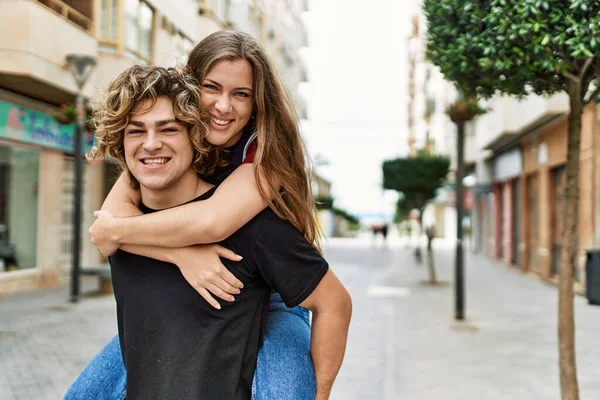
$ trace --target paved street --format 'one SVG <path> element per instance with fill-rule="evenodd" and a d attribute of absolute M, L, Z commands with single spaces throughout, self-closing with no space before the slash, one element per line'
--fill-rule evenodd
<path fill-rule="evenodd" d="M 451 285 L 432 287 L 421 284 L 427 275 L 426 267 L 414 265 L 410 250 L 394 239 L 386 248 L 367 237 L 358 239 L 331 240 L 326 247 L 326 255 L 336 272 L 352 293 L 354 304 L 354 313 L 346 359 L 334 390 L 333 400 L 372 399 L 487 399 L 559 399 L 556 327 L 556 287 L 480 256 L 467 255 L 467 315 L 470 323 L 459 326 L 453 323 L 453 290 Z M 116 332 L 113 298 L 109 297 L 88 297 L 75 306 L 67 303 L 67 287 L 56 290 L 0 298 L 0 399 L 60 399 L 69 384 L 90 359 Z M 583 297 L 576 298 L 578 364 L 582 399 L 600 399 L 600 307 L 589 306 Z M 453 253 L 451 245 L 438 241 L 435 251 L 439 279 L 450 282 L 452 277 Z"/>

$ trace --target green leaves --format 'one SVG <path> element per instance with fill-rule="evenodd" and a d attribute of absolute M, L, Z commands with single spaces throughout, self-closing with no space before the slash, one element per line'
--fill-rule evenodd
<path fill-rule="evenodd" d="M 417 156 L 388 160 L 383 163 L 383 185 L 384 189 L 389 189 L 398 191 L 402 193 L 405 199 L 410 203 L 410 207 L 422 208 L 427 201 L 431 200 L 435 196 L 437 189 L 444 184 L 449 171 L 450 161 L 448 157 L 421 152 Z"/>
<path fill-rule="evenodd" d="M 578 75 L 585 59 L 594 59 L 593 68 L 597 68 L 600 58 L 600 0 L 521 0 L 517 1 L 495 0 L 424 0 L 423 7 L 429 23 L 427 38 L 427 56 L 432 63 L 438 66 L 446 79 L 456 84 L 459 90 L 468 95 L 492 96 L 496 91 L 514 95 L 524 95 L 528 86 L 537 94 L 550 94 L 564 89 L 567 81 L 566 74 Z M 591 72 L 597 75 L 600 71 L 595 70 Z"/>

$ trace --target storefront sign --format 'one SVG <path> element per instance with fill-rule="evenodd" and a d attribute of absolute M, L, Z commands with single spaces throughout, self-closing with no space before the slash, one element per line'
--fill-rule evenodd
<path fill-rule="evenodd" d="M 502 181 L 514 178 L 520 175 L 522 170 L 522 158 L 521 149 L 517 148 L 498 155 L 494 160 L 494 181 Z"/>
<path fill-rule="evenodd" d="M 63 125 L 59 124 L 53 117 L 44 113 L 0 100 L 0 138 L 5 138 L 51 148 L 67 152 L 73 152 L 75 147 L 75 124 Z M 88 131 L 84 140 L 84 144 L 86 151 L 93 143 L 93 135 Z"/>

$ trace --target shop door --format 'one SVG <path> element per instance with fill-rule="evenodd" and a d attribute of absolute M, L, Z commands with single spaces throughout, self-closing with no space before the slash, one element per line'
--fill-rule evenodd
<path fill-rule="evenodd" d="M 561 251 L 562 249 L 562 238 L 564 223 L 564 208 L 565 200 L 566 178 L 566 168 L 562 166 L 552 170 L 553 186 L 552 226 L 552 252 L 551 275 L 557 275 L 559 271 Z"/>
<path fill-rule="evenodd" d="M 62 196 L 61 229 L 60 228 L 61 242 L 61 247 L 60 260 L 62 277 L 66 277 L 70 275 L 72 263 L 73 222 L 74 208 L 74 186 L 75 180 L 74 165 L 74 159 L 70 157 L 65 157 L 63 165 Z M 82 201 L 83 205 L 82 210 L 88 210 L 89 196 L 86 190 L 87 185 L 85 172 L 83 175 L 83 197 Z M 88 241 L 89 243 L 89 237 L 84 225 L 85 218 L 82 213 L 81 246 L 82 252 Z"/>
<path fill-rule="evenodd" d="M 498 184 L 498 186 L 495 190 L 495 194 L 494 198 L 496 202 L 494 206 L 495 206 L 495 211 L 498 215 L 496 222 L 497 226 L 495 226 L 496 235 L 495 239 L 496 241 L 495 246 L 497 254 L 497 259 L 502 260 L 504 256 L 504 242 L 505 226 L 504 228 L 506 212 L 505 207 L 504 188 L 504 184 Z"/>
<path fill-rule="evenodd" d="M 493 192 L 487 193 L 487 208 L 486 206 L 487 213 L 487 217 L 485 221 L 486 225 L 486 244 L 487 253 L 488 257 L 493 258 L 494 256 L 494 222 L 495 207 L 494 200 L 494 196 Z"/>
<path fill-rule="evenodd" d="M 521 187 L 521 183 L 520 179 L 516 179 L 513 181 L 512 202 L 512 214 L 513 218 L 512 229 L 512 235 L 513 239 L 512 243 L 513 249 L 512 248 L 514 260 L 513 263 L 517 267 L 521 264 L 520 259 L 520 254 L 519 249 L 521 229 L 521 212 L 520 205 Z"/>
<path fill-rule="evenodd" d="M 538 175 L 536 174 L 527 177 L 526 187 L 527 193 L 527 229 L 528 235 L 527 239 L 528 245 L 527 255 L 528 253 L 527 263 L 528 269 L 539 273 L 539 269 L 537 259 L 537 254 L 539 242 L 539 182 Z"/>
<path fill-rule="evenodd" d="M 477 208 L 476 206 L 477 217 L 476 221 L 478 235 L 475 236 L 476 246 L 479 252 L 485 254 L 485 230 L 484 232 L 486 214 L 485 216 L 485 195 L 480 193 L 476 194 Z"/>

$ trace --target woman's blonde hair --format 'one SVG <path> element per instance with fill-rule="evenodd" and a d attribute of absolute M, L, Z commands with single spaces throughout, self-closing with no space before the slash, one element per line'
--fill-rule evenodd
<path fill-rule="evenodd" d="M 278 216 L 289 221 L 317 248 L 319 230 L 315 217 L 315 203 L 312 196 L 311 177 L 309 167 L 310 162 L 300 133 L 299 119 L 287 90 L 265 50 L 256 39 L 245 33 L 234 31 L 218 31 L 204 38 L 190 53 L 187 63 L 187 67 L 201 83 L 211 68 L 220 61 L 248 60 L 253 70 L 253 94 L 254 116 L 245 129 L 257 131 L 258 148 L 255 157 L 257 183 L 262 178 L 266 183 L 266 188 L 259 184 L 260 193 L 264 199 L 274 198 L 271 208 Z"/>
<path fill-rule="evenodd" d="M 126 165 L 123 142 L 124 138 L 124 129 L 128 125 L 130 117 L 133 113 L 146 111 L 137 109 L 142 102 L 150 100 L 149 109 L 154 105 L 159 97 L 166 97 L 172 100 L 175 118 L 187 128 L 193 148 L 193 167 L 199 176 L 211 175 L 219 164 L 213 147 L 205 141 L 209 118 L 207 113 L 201 105 L 199 85 L 195 77 L 181 68 L 169 68 L 134 65 L 124 71 L 111 81 L 102 101 L 93 108 L 93 122 L 95 126 L 95 142 L 87 157 L 89 161 L 100 161 L 110 157 L 118 164 L 121 170 L 127 172 L 133 188 L 139 188 L 139 183 L 133 176 Z"/>

